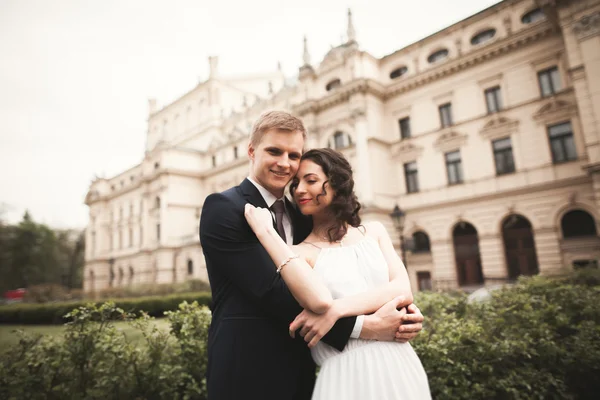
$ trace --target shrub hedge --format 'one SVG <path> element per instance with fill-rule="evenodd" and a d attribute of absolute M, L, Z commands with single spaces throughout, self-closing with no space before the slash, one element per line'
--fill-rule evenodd
<path fill-rule="evenodd" d="M 415 299 L 426 317 L 423 331 L 412 343 L 427 373 L 433 398 L 437 400 L 486 399 L 596 399 L 600 389 L 600 304 L 600 271 L 586 271 L 564 279 L 554 279 L 543 277 L 523 278 L 515 285 L 492 292 L 490 300 L 471 303 L 463 293 L 420 293 Z M 206 344 L 210 315 L 208 308 L 184 302 L 173 312 L 166 313 L 171 325 L 170 333 L 149 327 L 148 316 L 142 313 L 137 318 L 125 309 L 158 308 L 157 303 L 150 302 L 120 309 L 109 303 L 77 308 L 68 315 L 69 321 L 63 338 L 22 336 L 18 344 L 0 356 L 0 399 L 205 399 Z M 142 332 L 145 342 L 138 346 L 132 345 L 111 321 L 126 319 Z"/>
<path fill-rule="evenodd" d="M 95 304 L 99 306 L 100 302 L 80 301 L 63 302 L 36 304 L 23 303 L 0 306 L 0 324 L 61 324 L 69 321 L 64 316 L 74 309 L 80 307 L 90 304 Z M 166 296 L 154 296 L 123 299 L 115 300 L 116 306 L 128 312 L 138 315 L 141 310 L 154 317 L 162 317 L 165 311 L 176 310 L 179 304 L 185 301 L 190 302 L 196 301 L 201 305 L 209 305 L 211 300 L 210 292 L 194 292 L 192 293 L 186 293 L 174 294 Z"/>

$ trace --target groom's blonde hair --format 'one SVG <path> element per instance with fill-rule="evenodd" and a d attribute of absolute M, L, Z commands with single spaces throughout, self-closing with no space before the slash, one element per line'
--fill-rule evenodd
<path fill-rule="evenodd" d="M 304 140 L 306 137 L 306 130 L 301 120 L 298 118 L 284 111 L 267 111 L 261 115 L 254 125 L 251 134 L 250 142 L 253 147 L 257 146 L 266 132 L 272 129 L 292 133 L 297 132 L 301 132 Z"/>

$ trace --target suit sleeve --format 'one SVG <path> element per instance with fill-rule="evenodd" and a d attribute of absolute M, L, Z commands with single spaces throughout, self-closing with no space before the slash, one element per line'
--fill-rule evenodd
<path fill-rule="evenodd" d="M 254 300 L 268 313 L 274 317 L 288 324 L 302 311 L 302 307 L 296 301 L 280 276 L 276 271 L 275 265 L 246 222 L 242 209 L 236 206 L 232 200 L 221 194 L 211 194 L 205 201 L 200 222 L 200 240 L 206 259 L 211 261 L 218 260 L 218 264 L 214 264 L 224 274 L 246 295 Z M 355 325 L 356 317 L 341 318 L 322 340 L 341 351 L 345 346 Z"/>

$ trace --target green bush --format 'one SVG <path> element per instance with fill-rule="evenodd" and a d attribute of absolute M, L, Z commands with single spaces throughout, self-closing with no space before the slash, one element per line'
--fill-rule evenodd
<path fill-rule="evenodd" d="M 206 386 L 204 380 L 206 365 L 206 334 L 210 321 L 210 314 L 206 307 L 200 307 L 197 302 L 190 303 L 183 302 L 175 312 L 168 312 L 168 318 L 172 325 L 171 332 L 164 332 L 148 324 L 150 318 L 146 313 L 136 318 L 110 302 L 99 306 L 79 307 L 71 312 L 64 336 L 61 340 L 38 336 L 34 337 L 22 333 L 19 345 L 7 351 L 0 360 L 0 398 L 9 400 L 24 399 L 154 399 L 206 399 Z M 113 324 L 114 320 L 126 320 L 143 333 L 144 345 L 135 348 Z"/>
<path fill-rule="evenodd" d="M 464 293 L 420 293 L 415 300 L 426 317 L 424 330 L 412 343 L 427 371 L 433 399 L 593 399 L 600 392 L 600 309 L 598 302 L 600 291 L 596 272 L 584 271 L 557 280 L 543 277 L 524 278 L 512 286 L 493 291 L 490 299 L 484 302 L 470 302 Z M 139 311 L 142 307 L 141 303 L 129 308 L 109 303 L 99 306 L 79 307 L 70 312 L 64 337 L 60 339 L 22 335 L 20 342 L 0 357 L 0 399 L 206 399 L 206 344 L 210 316 L 208 308 L 183 302 L 173 311 L 165 313 L 171 325 L 168 333 L 149 325 L 150 316 Z M 125 319 L 143 333 L 144 345 L 136 346 L 130 343 L 124 333 L 115 328 L 112 321 Z"/>
<path fill-rule="evenodd" d="M 0 306 L 0 324 L 61 324 L 69 321 L 63 317 L 74 309 L 90 303 L 89 301 L 78 301 L 74 302 L 45 303 L 41 304 L 15 304 Z M 175 294 L 159 297 L 145 297 L 116 300 L 117 307 L 138 315 L 141 310 L 145 311 L 148 315 L 156 317 L 163 316 L 165 311 L 176 310 L 181 302 L 186 301 L 190 302 L 195 301 L 202 305 L 209 305 L 211 298 L 210 292 L 197 292 L 195 293 L 187 293 Z"/>
<path fill-rule="evenodd" d="M 492 292 L 490 301 L 468 304 L 466 296 L 457 294 L 422 293 L 418 295 L 416 301 L 426 318 L 425 328 L 413 344 L 427 372 L 433 397 L 437 399 L 593 399 L 600 393 L 600 383 L 596 378 L 600 372 L 600 308 L 598 304 L 600 290 L 595 279 L 589 279 L 593 272 L 582 272 L 561 280 L 538 277 L 521 279 L 516 285 Z"/>

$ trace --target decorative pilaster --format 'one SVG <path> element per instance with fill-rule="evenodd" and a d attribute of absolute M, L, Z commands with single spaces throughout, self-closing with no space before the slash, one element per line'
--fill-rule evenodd
<path fill-rule="evenodd" d="M 368 130 L 365 110 L 354 110 L 352 113 L 352 117 L 354 121 L 355 132 L 357 164 L 356 173 L 356 178 L 357 194 L 362 204 L 366 206 L 373 204 L 373 192 L 370 177 L 372 176 L 370 165 L 368 143 Z"/>

